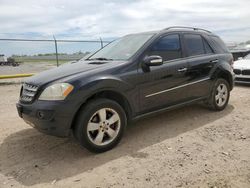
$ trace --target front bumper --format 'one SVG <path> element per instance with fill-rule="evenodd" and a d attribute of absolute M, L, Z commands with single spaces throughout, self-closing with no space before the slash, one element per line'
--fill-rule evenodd
<path fill-rule="evenodd" d="M 72 121 L 74 117 L 74 115 L 77 109 L 76 110 L 72 104 L 73 103 L 62 101 L 35 101 L 34 103 L 30 104 L 25 104 L 18 102 L 16 105 L 19 116 L 27 123 L 33 127 L 46 134 L 62 137 L 68 136 L 70 132 L 71 128 Z"/>
<path fill-rule="evenodd" d="M 250 84 L 250 75 L 235 75 L 235 83 L 244 84 Z"/>

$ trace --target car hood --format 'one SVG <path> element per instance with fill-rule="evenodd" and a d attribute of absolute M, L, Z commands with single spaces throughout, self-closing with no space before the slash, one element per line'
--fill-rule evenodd
<path fill-rule="evenodd" d="M 62 79 L 67 77 L 85 73 L 87 74 L 92 72 L 101 71 L 112 68 L 119 65 L 124 63 L 124 61 L 77 61 L 79 62 L 62 65 L 56 68 L 51 69 L 34 75 L 35 76 L 30 77 L 24 81 L 24 82 L 39 86 Z"/>
<path fill-rule="evenodd" d="M 250 60 L 246 60 L 242 59 L 243 60 L 238 60 L 234 62 L 234 68 L 237 69 L 250 69 Z"/>

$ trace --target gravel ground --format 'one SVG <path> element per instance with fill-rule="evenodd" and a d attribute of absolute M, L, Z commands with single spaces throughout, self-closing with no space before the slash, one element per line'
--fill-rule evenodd
<path fill-rule="evenodd" d="M 93 154 L 82 148 L 71 138 L 58 138 L 42 134 L 31 128 L 18 117 L 15 106 L 18 96 L 20 85 L 1 85 L 0 117 L 1 122 L 0 131 L 0 187 L 109 187 L 218 187 L 229 187 L 250 188 L 250 87 L 238 86 L 233 90 L 228 108 L 221 112 L 213 112 L 208 110 L 201 105 L 194 105 L 167 112 L 141 120 L 129 126 L 124 138 L 116 148 L 103 154 Z"/>

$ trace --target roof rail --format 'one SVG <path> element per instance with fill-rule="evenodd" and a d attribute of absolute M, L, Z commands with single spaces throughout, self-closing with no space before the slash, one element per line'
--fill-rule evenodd
<path fill-rule="evenodd" d="M 198 31 L 198 30 L 203 31 L 210 33 L 212 32 L 204 29 L 198 28 L 189 27 L 181 26 L 173 26 L 171 27 L 166 28 L 163 30 L 175 29 L 179 29 L 177 28 L 184 29 L 190 29 Z"/>

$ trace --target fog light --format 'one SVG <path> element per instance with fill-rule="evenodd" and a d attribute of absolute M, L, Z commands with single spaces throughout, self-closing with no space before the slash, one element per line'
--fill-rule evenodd
<path fill-rule="evenodd" d="M 44 119 L 45 115 L 42 111 L 38 111 L 38 113 L 37 114 L 40 119 Z"/>
<path fill-rule="evenodd" d="M 36 114 L 37 118 L 44 120 L 49 120 L 53 117 L 54 111 L 50 110 L 38 110 Z"/>

